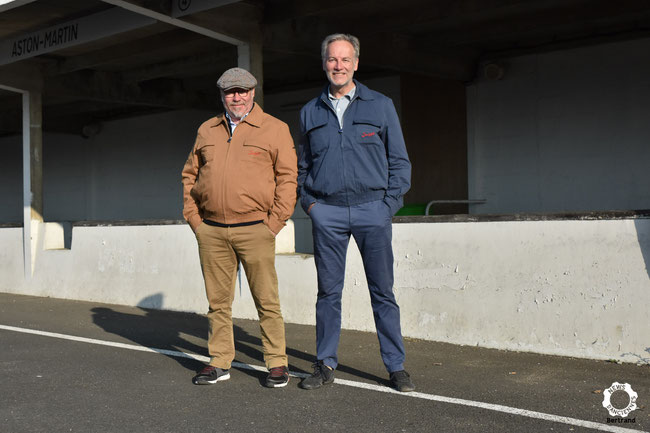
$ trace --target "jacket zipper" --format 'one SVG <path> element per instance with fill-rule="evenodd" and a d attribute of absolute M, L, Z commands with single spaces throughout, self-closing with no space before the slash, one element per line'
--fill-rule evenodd
<path fill-rule="evenodd" d="M 346 188 L 345 195 L 347 204 L 349 207 L 349 194 L 347 190 L 348 184 L 345 173 L 345 159 L 343 153 L 343 126 L 341 126 L 338 120 L 338 117 L 333 107 L 327 102 L 324 103 L 330 110 L 334 114 L 335 120 L 338 126 L 339 126 L 338 131 L 340 139 L 339 142 L 339 146 L 341 150 L 341 166 L 343 167 L 342 174 Z M 355 101 L 357 99 L 355 94 L 355 96 L 348 105 L 345 111 L 347 112 Z M 345 120 L 345 112 L 343 118 Z"/>
<path fill-rule="evenodd" d="M 224 218 L 224 223 L 227 223 L 226 206 L 226 195 L 227 189 L 226 185 L 227 177 L 226 173 L 228 165 L 229 152 L 231 147 L 230 144 L 233 136 L 229 122 L 227 118 L 225 119 L 226 125 L 226 129 L 227 127 L 229 137 L 227 141 L 226 157 L 224 169 L 222 172 L 223 179 L 222 184 L 223 185 L 222 190 L 222 198 L 223 196 L 222 205 L 222 210 Z"/>

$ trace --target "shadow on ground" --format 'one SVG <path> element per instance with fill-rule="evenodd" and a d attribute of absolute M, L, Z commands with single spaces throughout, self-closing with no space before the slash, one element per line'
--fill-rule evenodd
<path fill-rule="evenodd" d="M 105 307 L 96 307 L 91 310 L 93 322 L 105 331 L 125 338 L 141 346 L 167 351 L 185 352 L 205 356 L 210 356 L 207 349 L 208 319 L 203 315 L 160 310 L 163 304 L 163 294 L 157 294 L 140 300 L 138 307 L 143 314 L 133 314 L 121 312 Z M 264 365 L 262 340 L 240 325 L 233 325 L 236 355 L 235 361 Z M 287 347 L 290 370 L 295 373 L 312 373 L 296 366 L 293 360 L 316 361 L 313 356 L 297 348 Z M 388 385 L 388 380 L 340 363 L 336 370 L 383 385 Z M 175 356 L 161 352 L 189 370 L 194 371 L 200 370 L 204 364 L 194 359 Z M 257 379 L 262 383 L 266 377 L 266 373 L 247 369 L 240 370 Z M 246 328 L 254 328 L 252 324 Z"/>

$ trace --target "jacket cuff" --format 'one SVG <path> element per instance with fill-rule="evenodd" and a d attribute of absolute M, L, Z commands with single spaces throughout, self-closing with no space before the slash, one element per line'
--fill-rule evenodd
<path fill-rule="evenodd" d="M 316 198 L 310 195 L 303 192 L 302 191 L 300 200 L 301 206 L 305 213 L 308 214 L 308 210 L 311 205 L 312 204 L 316 202 L 317 202 Z"/>
<path fill-rule="evenodd" d="M 281 221 L 276 219 L 271 216 L 269 216 L 265 222 L 266 223 L 268 228 L 276 235 L 280 232 L 280 230 L 287 224 L 283 221 Z"/>
<path fill-rule="evenodd" d="M 390 210 L 391 216 L 394 216 L 403 206 L 403 198 L 399 197 L 401 198 L 396 199 L 392 197 L 388 196 L 384 196 L 384 203 L 388 206 Z"/>
<path fill-rule="evenodd" d="M 202 222 L 202 218 L 197 214 L 191 216 L 188 220 L 188 222 L 193 231 L 195 231 Z"/>

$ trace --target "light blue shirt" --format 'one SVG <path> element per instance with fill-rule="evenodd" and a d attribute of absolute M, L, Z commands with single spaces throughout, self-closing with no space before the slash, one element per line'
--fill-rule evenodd
<path fill-rule="evenodd" d="M 334 97 L 328 89 L 328 97 L 331 102 L 336 114 L 341 128 L 343 127 L 343 117 L 346 110 L 350 103 L 354 97 L 356 90 L 356 85 L 347 94 L 342 97 L 338 99 Z"/>

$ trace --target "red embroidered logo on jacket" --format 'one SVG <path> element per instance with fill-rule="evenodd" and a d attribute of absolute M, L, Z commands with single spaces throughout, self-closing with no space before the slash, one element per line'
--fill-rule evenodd
<path fill-rule="evenodd" d="M 261 154 L 262 153 L 258 151 L 254 151 L 250 150 L 249 152 L 248 150 L 248 155 L 256 156 Z"/>
<path fill-rule="evenodd" d="M 369 137 L 375 135 L 375 132 L 366 132 L 362 133 L 361 137 L 363 138 L 365 137 Z"/>

